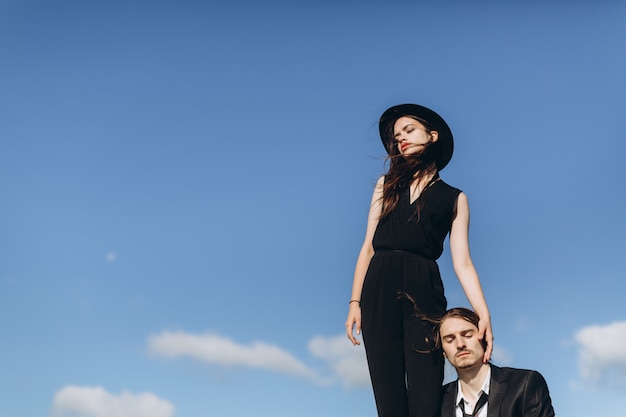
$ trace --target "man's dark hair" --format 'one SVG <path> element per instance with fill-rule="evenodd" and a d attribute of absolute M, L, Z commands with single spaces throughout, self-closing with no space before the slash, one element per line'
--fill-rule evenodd
<path fill-rule="evenodd" d="M 461 307 L 456 307 L 446 311 L 446 312 L 438 321 L 438 325 L 434 326 L 433 332 L 433 336 L 434 342 L 437 348 L 441 348 L 441 338 L 440 329 L 441 325 L 446 319 L 453 318 L 458 318 L 467 321 L 478 329 L 479 327 L 479 322 L 480 318 L 474 311 L 467 308 Z M 486 347 L 486 342 L 483 337 L 482 344 L 484 350 Z"/>

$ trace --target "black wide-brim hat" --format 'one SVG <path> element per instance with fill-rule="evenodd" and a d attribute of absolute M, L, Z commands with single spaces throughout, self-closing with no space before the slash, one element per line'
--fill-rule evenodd
<path fill-rule="evenodd" d="M 436 163 L 438 171 L 442 169 L 450 162 L 453 152 L 454 144 L 452 132 L 448 125 L 442 117 L 434 111 L 421 105 L 413 104 L 400 104 L 392 107 L 386 110 L 382 115 L 379 122 L 379 130 L 381 139 L 389 155 L 395 143 L 393 135 L 393 128 L 395 123 L 400 117 L 407 116 L 415 116 L 426 121 L 434 131 L 438 131 L 438 139 L 437 143 L 440 149 Z"/>

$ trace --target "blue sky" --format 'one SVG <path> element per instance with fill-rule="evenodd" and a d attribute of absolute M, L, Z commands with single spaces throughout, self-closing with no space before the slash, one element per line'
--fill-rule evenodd
<path fill-rule="evenodd" d="M 472 213 L 471 248 L 492 314 L 496 349 L 493 363 L 539 370 L 547 379 L 558 416 L 620 415 L 626 376 L 623 251 L 626 226 L 624 115 L 626 111 L 626 6 L 619 1 L 443 2 L 431 6 L 409 1 L 286 2 L 44 1 L 0 1 L 0 188 L 3 196 L 0 219 L 0 416 L 175 417 L 233 416 L 376 417 L 361 348 L 353 348 L 343 334 L 354 265 L 362 241 L 373 183 L 384 169 L 384 151 L 377 134 L 377 118 L 390 105 L 413 101 L 433 108 L 446 118 L 456 137 L 455 155 L 441 177 L 467 193 Z M 446 252 L 439 261 L 450 306 L 467 305 Z"/>

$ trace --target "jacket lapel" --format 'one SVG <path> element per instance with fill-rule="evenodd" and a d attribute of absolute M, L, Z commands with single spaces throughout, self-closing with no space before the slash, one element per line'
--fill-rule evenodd
<path fill-rule="evenodd" d="M 488 410 L 488 417 L 500 417 L 500 409 L 502 405 L 502 400 L 507 388 L 506 378 L 500 368 L 494 365 L 491 365 L 491 378 L 489 391 Z"/>
<path fill-rule="evenodd" d="M 444 396 L 444 400 L 442 405 L 441 414 L 442 417 L 455 417 L 455 405 L 456 407 L 455 400 L 456 400 L 458 384 L 456 380 L 454 383 L 450 383 L 447 387 L 446 393 L 445 391 Z"/>

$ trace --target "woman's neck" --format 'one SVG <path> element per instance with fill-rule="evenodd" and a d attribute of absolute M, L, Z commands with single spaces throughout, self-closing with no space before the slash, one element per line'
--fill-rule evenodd
<path fill-rule="evenodd" d="M 437 170 L 434 170 L 429 172 L 419 171 L 414 175 L 414 178 L 411 184 L 411 186 L 417 186 L 421 188 L 425 188 L 428 183 L 438 174 Z"/>
<path fill-rule="evenodd" d="M 432 172 L 420 175 L 419 172 L 414 179 L 410 186 L 410 202 L 412 203 L 418 199 L 421 194 L 429 185 L 434 179 L 438 178 L 436 170 Z"/>

